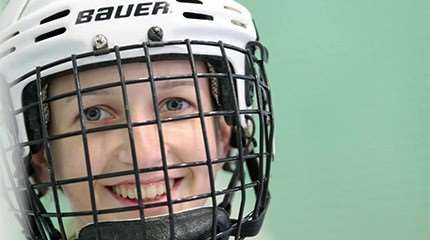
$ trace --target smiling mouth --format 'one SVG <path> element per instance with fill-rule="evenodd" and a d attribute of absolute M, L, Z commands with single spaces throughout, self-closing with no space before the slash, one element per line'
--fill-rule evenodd
<path fill-rule="evenodd" d="M 142 199 L 144 203 L 152 202 L 157 201 L 162 201 L 167 199 L 167 195 L 166 184 L 164 180 L 160 180 L 162 181 L 141 184 L 140 186 Z M 137 187 L 135 183 L 126 183 L 122 184 L 119 184 L 112 186 L 107 187 L 110 191 L 118 200 L 123 200 L 120 202 L 131 203 L 136 203 L 138 200 L 138 194 Z M 169 179 L 169 184 L 171 192 L 172 199 L 173 199 L 176 191 L 183 178 L 177 178 L 173 179 Z"/>

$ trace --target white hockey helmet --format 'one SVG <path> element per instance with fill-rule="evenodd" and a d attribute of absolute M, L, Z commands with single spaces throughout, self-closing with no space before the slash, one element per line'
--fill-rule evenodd
<path fill-rule="evenodd" d="M 166 202 L 169 207 L 169 215 L 151 220 L 124 221 L 97 224 L 97 208 L 88 214 L 94 216 L 95 223 L 83 229 L 79 235 L 79 239 L 114 239 L 115 235 L 122 239 L 135 239 L 129 233 L 144 234 L 145 239 L 222 239 L 232 235 L 239 239 L 257 234 L 261 226 L 270 198 L 268 190 L 274 128 L 269 86 L 264 67 L 268 57 L 267 50 L 259 41 L 251 15 L 247 9 L 233 0 L 176 0 L 154 1 L 131 0 L 127 1 L 97 0 L 88 1 L 68 0 L 16 0 L 9 2 L 0 17 L 0 74 L 8 82 L 19 130 L 19 140 L 26 156 L 24 164 L 28 165 L 28 182 L 21 183 L 28 189 L 29 206 L 32 212 L 28 217 L 31 228 L 29 232 L 32 237 L 46 239 L 67 238 L 62 221 L 64 217 L 73 216 L 74 212 L 65 214 L 58 208 L 59 200 L 55 198 L 56 211 L 50 214 L 39 201 L 38 188 L 50 186 L 57 192 L 66 181 L 57 181 L 52 175 L 48 183 L 33 183 L 30 156 L 41 148 L 49 152 L 49 142 L 66 136 L 87 134 L 83 125 L 81 131 L 66 133 L 60 136 L 49 136 L 47 127 L 49 116 L 48 103 L 70 95 L 78 96 L 84 91 L 98 90 L 110 87 L 105 85 L 92 89 L 79 89 L 63 96 L 46 96 L 44 89 L 49 79 L 64 73 L 73 74 L 78 83 L 80 70 L 115 64 L 121 69 L 122 64 L 136 61 L 145 62 L 150 73 L 152 61 L 167 59 L 185 59 L 189 61 L 192 69 L 189 78 L 207 77 L 216 80 L 212 94 L 218 105 L 213 115 L 224 116 L 233 129 L 232 145 L 237 151 L 235 157 L 224 159 L 226 170 L 233 173 L 227 188 L 220 191 L 211 186 L 212 206 L 176 214 L 172 212 L 172 199 Z M 245 216 L 246 188 L 255 189 L 255 199 L 252 210 Z M 240 191 L 242 198 L 236 218 L 231 217 L 233 193 Z M 198 73 L 195 68 L 195 59 L 203 59 L 208 65 L 209 73 Z M 154 82 L 168 79 L 150 75 L 144 82 Z M 203 118 L 209 114 L 201 110 L 194 118 Z M 129 82 L 121 76 L 118 86 L 125 86 Z M 60 227 L 53 227 L 51 217 L 57 218 Z M 92 181 L 95 176 L 87 176 L 83 181 Z M 217 203 L 217 195 L 223 195 L 224 199 Z M 163 171 L 170 168 L 163 161 Z M 143 169 L 134 169 L 136 176 Z M 246 184 L 246 174 L 251 182 Z M 206 159 L 209 167 L 212 159 Z M 190 225 L 197 226 L 187 230 Z M 53 171 L 52 164 L 48 167 Z"/>

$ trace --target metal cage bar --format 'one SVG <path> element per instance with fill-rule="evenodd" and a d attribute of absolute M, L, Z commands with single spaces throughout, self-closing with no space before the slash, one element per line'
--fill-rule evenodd
<path fill-rule="evenodd" d="M 240 116 L 237 92 L 236 81 L 232 76 L 232 70 L 229 63 L 223 41 L 219 41 L 219 46 L 225 66 L 227 70 L 229 83 L 231 87 L 232 91 L 233 100 L 233 104 L 235 112 L 235 126 L 237 129 L 237 138 L 236 140 L 238 144 L 239 168 L 241 189 L 241 200 L 238 219 L 238 225 L 236 234 L 235 239 L 240 239 L 243 216 L 246 199 L 246 193 L 243 187 L 245 184 L 244 171 L 243 158 L 244 148 L 242 142 L 242 130 L 240 120 Z"/>
<path fill-rule="evenodd" d="M 170 238 L 172 240 L 174 240 L 175 236 L 175 230 L 173 214 L 172 198 L 171 191 L 171 187 L 169 183 L 169 178 L 166 154 L 164 143 L 164 139 L 161 119 L 159 110 L 157 106 L 157 101 L 158 97 L 154 79 L 154 74 L 152 70 L 152 64 L 150 56 L 148 44 L 144 42 L 142 45 L 145 56 L 147 69 L 150 81 L 150 85 L 152 94 L 153 109 L 154 109 L 157 126 L 161 155 L 163 167 L 164 179 L 166 188 L 166 192 L 168 205 L 169 218 Z"/>
<path fill-rule="evenodd" d="M 42 86 L 41 73 L 39 68 L 36 68 L 36 74 L 37 78 L 36 83 L 38 94 L 38 98 L 39 116 L 41 120 L 42 124 L 42 136 L 44 143 L 44 149 L 46 154 L 47 160 L 49 178 L 51 183 L 56 182 L 55 171 L 54 173 L 52 155 L 50 143 L 47 139 L 48 135 L 47 122 L 46 117 L 43 113 L 43 95 Z M 52 187 L 53 191 L 54 199 L 56 214 L 57 219 L 59 223 L 61 235 L 62 238 L 66 239 L 66 236 L 63 221 L 61 216 L 61 212 L 59 200 L 58 196 L 57 187 L 53 185 Z"/>
<path fill-rule="evenodd" d="M 121 57 L 118 46 L 114 47 L 115 51 L 115 56 L 117 61 L 117 65 L 118 71 L 120 78 L 123 101 L 127 124 L 127 127 L 130 144 L 132 158 L 133 170 L 135 178 L 135 183 L 137 191 L 138 198 L 139 214 L 142 226 L 145 226 L 144 204 L 143 202 L 141 185 L 140 178 L 140 174 L 138 170 L 139 168 L 137 160 L 136 149 L 133 126 L 132 127 L 132 122 L 128 97 L 127 84 L 126 86 L 122 65 Z M 143 232 L 140 232 L 142 238 L 144 240 L 144 236 Z"/>
<path fill-rule="evenodd" d="M 267 201 L 268 197 L 266 197 L 269 193 L 268 191 L 268 187 L 270 179 L 269 176 L 270 176 L 271 168 L 272 161 L 274 157 L 273 154 L 273 149 L 274 129 L 275 131 L 274 124 L 273 107 L 272 102 L 271 93 L 269 90 L 269 84 L 265 67 L 264 63 L 261 61 L 259 64 L 263 78 L 262 78 L 265 83 L 267 87 L 265 91 L 267 95 L 267 102 L 268 112 L 270 112 L 270 116 L 269 114 L 265 114 L 266 116 L 266 125 L 270 125 L 270 129 L 266 133 L 267 148 L 266 151 L 271 154 L 270 155 L 267 159 L 266 164 L 266 169 L 265 175 L 266 173 L 266 179 L 265 183 L 263 196 L 267 198 L 264 199 L 264 205 L 268 204 Z"/>
<path fill-rule="evenodd" d="M 263 104 L 261 89 L 259 82 L 259 78 L 257 77 L 254 82 L 255 86 L 256 96 L 258 108 L 260 110 L 258 115 L 259 119 L 259 143 L 260 141 L 259 150 L 259 158 L 258 156 L 259 161 L 258 178 L 260 185 L 258 190 L 257 197 L 255 205 L 255 210 L 252 217 L 256 218 L 259 216 L 260 212 L 262 197 L 261 198 L 264 188 L 263 170 L 264 166 L 264 157 L 263 153 L 265 152 L 265 143 L 264 139 L 265 131 L 264 118 L 264 114 L 262 110 L 264 109 Z M 255 63 L 253 56 L 253 54 L 250 49 L 247 54 L 247 58 L 250 63 L 250 69 L 255 77 L 257 73 L 254 65 Z"/>
<path fill-rule="evenodd" d="M 195 91 L 197 102 L 197 106 L 198 108 L 201 127 L 203 138 L 206 155 L 207 160 L 206 161 L 208 169 L 210 186 L 211 191 L 212 207 L 212 214 L 213 212 L 212 221 L 212 239 L 215 240 L 217 233 L 217 202 L 215 192 L 216 191 L 215 187 L 214 172 L 213 174 L 212 160 L 209 147 L 205 117 L 203 113 L 203 106 L 200 91 L 199 79 L 197 76 L 197 69 L 190 42 L 190 40 L 186 40 L 186 45 L 188 53 L 189 60 L 191 67 L 195 89 Z"/>
<path fill-rule="evenodd" d="M 95 180 L 111 178 L 127 175 L 133 175 L 135 170 L 126 170 L 124 171 L 120 171 L 109 173 L 93 175 L 93 179 Z M 187 163 L 181 163 L 168 166 L 168 169 L 177 169 L 195 167 L 202 166 L 206 165 L 206 160 L 200 160 Z M 57 180 L 54 185 L 61 186 L 76 183 L 84 181 L 87 181 L 87 176 L 82 176 L 84 177 L 70 178 L 71 179 Z M 238 161 L 238 157 L 228 157 L 216 159 L 213 159 L 212 164 L 220 164 Z M 153 167 L 140 169 L 137 171 L 141 174 L 144 173 L 154 172 L 163 170 L 163 166 L 159 167 Z M 52 186 L 52 183 L 46 183 L 34 183 L 31 188 L 36 189 L 40 189 Z M 252 154 L 247 154 L 243 156 L 244 160 L 255 158 L 260 155 L 254 153 Z"/>
<path fill-rule="evenodd" d="M 88 146 L 87 132 L 85 124 L 85 120 L 83 119 L 84 113 L 83 99 L 82 97 L 80 80 L 78 66 L 76 56 L 72 55 L 73 72 L 73 76 L 75 85 L 77 92 L 76 91 L 77 96 L 79 113 L 79 118 L 80 124 L 82 131 L 82 137 L 84 150 L 86 167 L 88 179 L 87 177 L 89 188 L 91 205 L 94 224 L 96 227 L 96 240 L 101 240 L 101 237 L 99 229 L 97 226 L 99 224 L 98 219 L 96 202 L 94 189 L 93 182 L 94 181 L 93 177 L 91 164 L 89 151 Z"/>
<path fill-rule="evenodd" d="M 91 129 L 86 129 L 86 133 L 93 133 L 124 128 L 126 128 L 129 126 L 125 123 L 120 123 L 118 124 L 114 124 L 106 126 L 90 128 Z M 83 130 L 77 130 L 69 132 L 55 135 L 48 136 L 48 140 L 50 141 L 67 138 L 68 137 L 78 136 L 82 134 Z M 171 118 L 161 119 L 161 123 L 173 122 L 191 119 L 199 117 L 199 113 L 193 113 Z M 206 117 L 225 116 L 234 116 L 235 112 L 233 111 L 213 111 L 209 112 L 205 112 L 202 114 Z M 136 127 L 148 125 L 156 124 L 156 120 L 149 120 L 145 121 L 140 121 L 132 122 L 132 127 Z M 20 143 L 21 147 L 24 147 L 38 144 L 43 143 L 43 139 L 35 139 L 37 140 L 32 140 Z M 260 111 L 253 109 L 249 110 L 241 110 L 240 113 L 241 115 L 246 114 L 258 114 Z"/>

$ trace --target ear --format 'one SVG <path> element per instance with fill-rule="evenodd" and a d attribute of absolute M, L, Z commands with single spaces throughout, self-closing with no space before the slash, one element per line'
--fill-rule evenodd
<path fill-rule="evenodd" d="M 31 160 L 32 166 L 35 172 L 36 181 L 41 182 L 47 182 L 49 181 L 48 168 L 47 162 L 45 156 L 43 152 L 43 150 L 41 150 L 34 154 L 32 154 Z"/>
<path fill-rule="evenodd" d="M 219 120 L 219 133 L 221 145 L 220 152 L 221 150 L 222 157 L 226 157 L 228 154 L 231 148 L 230 143 L 230 139 L 232 134 L 232 130 L 231 126 L 227 124 L 224 118 L 225 117 L 220 117 Z"/>

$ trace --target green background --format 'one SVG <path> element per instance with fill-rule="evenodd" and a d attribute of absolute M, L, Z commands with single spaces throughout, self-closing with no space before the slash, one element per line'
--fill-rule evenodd
<path fill-rule="evenodd" d="M 430 101 L 430 0 L 397 1 L 391 0 L 362 0 L 358 1 L 330 0 L 311 1 L 301 0 L 241 0 L 252 11 L 257 22 L 263 42 L 270 48 L 271 56 L 269 70 L 276 112 L 277 136 L 277 153 L 273 168 L 272 187 L 273 201 L 265 227 L 265 240 L 280 239 L 309 240 L 360 240 L 364 239 L 393 240 L 430 240 L 430 174 L 430 121 L 429 117 Z"/>
<path fill-rule="evenodd" d="M 334 0 L 306 1 L 241 0 L 254 14 L 263 40 L 271 50 L 271 59 L 269 69 L 275 105 L 277 125 L 277 154 L 273 169 L 272 186 L 273 199 L 267 229 L 272 239 L 316 240 L 360 240 L 364 239 L 387 240 L 430 240 L 430 213 L 429 209 L 430 173 L 429 115 L 430 105 L 430 0 L 399 1 L 389 0 L 364 0 L 356 1 Z"/>

